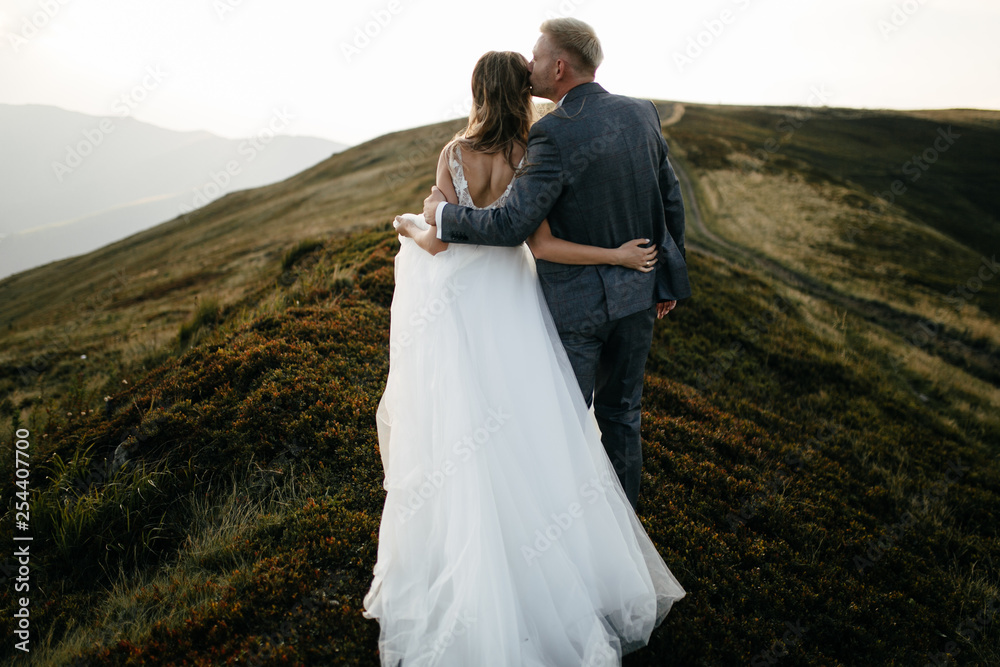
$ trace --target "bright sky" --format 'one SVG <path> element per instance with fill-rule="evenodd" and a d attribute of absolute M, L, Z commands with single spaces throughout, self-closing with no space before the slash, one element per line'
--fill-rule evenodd
<path fill-rule="evenodd" d="M 488 50 L 516 50 L 529 57 L 542 19 L 572 14 L 596 27 L 607 57 L 596 79 L 610 91 L 634 96 L 694 102 L 745 104 L 817 104 L 820 90 L 829 106 L 908 109 L 965 107 L 1000 109 L 1000 1 L 983 0 L 517 0 L 488 3 L 451 0 L 0 0 L 0 103 L 39 103 L 97 115 L 124 115 L 175 130 L 204 129 L 229 138 L 246 136 L 269 124 L 279 108 L 294 117 L 287 134 L 310 135 L 353 144 L 393 131 L 467 115 L 471 72 L 477 58 Z"/>

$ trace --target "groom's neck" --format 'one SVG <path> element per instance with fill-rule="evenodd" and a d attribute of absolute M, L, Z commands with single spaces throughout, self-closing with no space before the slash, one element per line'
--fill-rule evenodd
<path fill-rule="evenodd" d="M 557 104 L 573 89 L 581 85 L 595 81 L 595 77 L 591 77 L 587 78 L 579 78 L 562 86 L 558 87 L 556 91 L 550 99 L 553 103 Z"/>

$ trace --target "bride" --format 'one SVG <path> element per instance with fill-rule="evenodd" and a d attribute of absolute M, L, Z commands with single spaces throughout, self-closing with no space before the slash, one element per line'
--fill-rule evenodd
<path fill-rule="evenodd" d="M 652 270 L 657 251 L 640 238 L 613 249 L 582 245 L 555 238 L 544 222 L 525 244 L 515 247 L 444 243 L 417 214 L 396 218 L 401 246 L 395 260 L 396 285 L 391 308 L 389 373 L 376 418 L 386 494 L 372 584 L 364 599 L 364 617 L 380 621 L 380 662 L 385 667 L 436 665 L 459 667 L 621 665 L 621 656 L 645 645 L 674 603 L 685 595 L 636 517 L 603 446 L 593 410 L 587 406 L 542 294 L 532 256 L 565 264 L 617 264 L 642 271 Z M 436 183 L 450 202 L 481 208 L 503 207 L 514 177 L 525 170 L 527 134 L 534 117 L 527 60 L 515 52 L 489 52 L 476 63 L 472 81 L 474 102 L 467 128 L 441 150 Z"/>

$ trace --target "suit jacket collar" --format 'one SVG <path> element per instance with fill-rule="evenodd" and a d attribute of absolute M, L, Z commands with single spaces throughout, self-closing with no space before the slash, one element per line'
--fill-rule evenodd
<path fill-rule="evenodd" d="M 607 93 L 607 91 L 599 84 L 595 82 L 588 82 L 575 87 L 568 92 L 562 102 L 562 107 L 578 98 L 589 95 L 599 93 Z"/>

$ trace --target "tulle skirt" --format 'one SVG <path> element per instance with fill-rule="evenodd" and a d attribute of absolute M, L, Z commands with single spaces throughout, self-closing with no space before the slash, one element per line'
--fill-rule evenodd
<path fill-rule="evenodd" d="M 498 247 L 455 244 L 433 257 L 404 236 L 395 261 L 395 289 L 391 307 L 390 364 L 386 387 L 376 414 L 386 494 L 372 585 L 364 599 L 364 617 L 379 619 L 381 665 L 391 667 L 444 666 L 465 667 L 620 665 L 621 656 L 646 644 L 653 630 L 685 593 L 656 550 L 631 507 L 603 447 L 593 410 L 587 407 L 548 311 L 528 246 Z"/>

